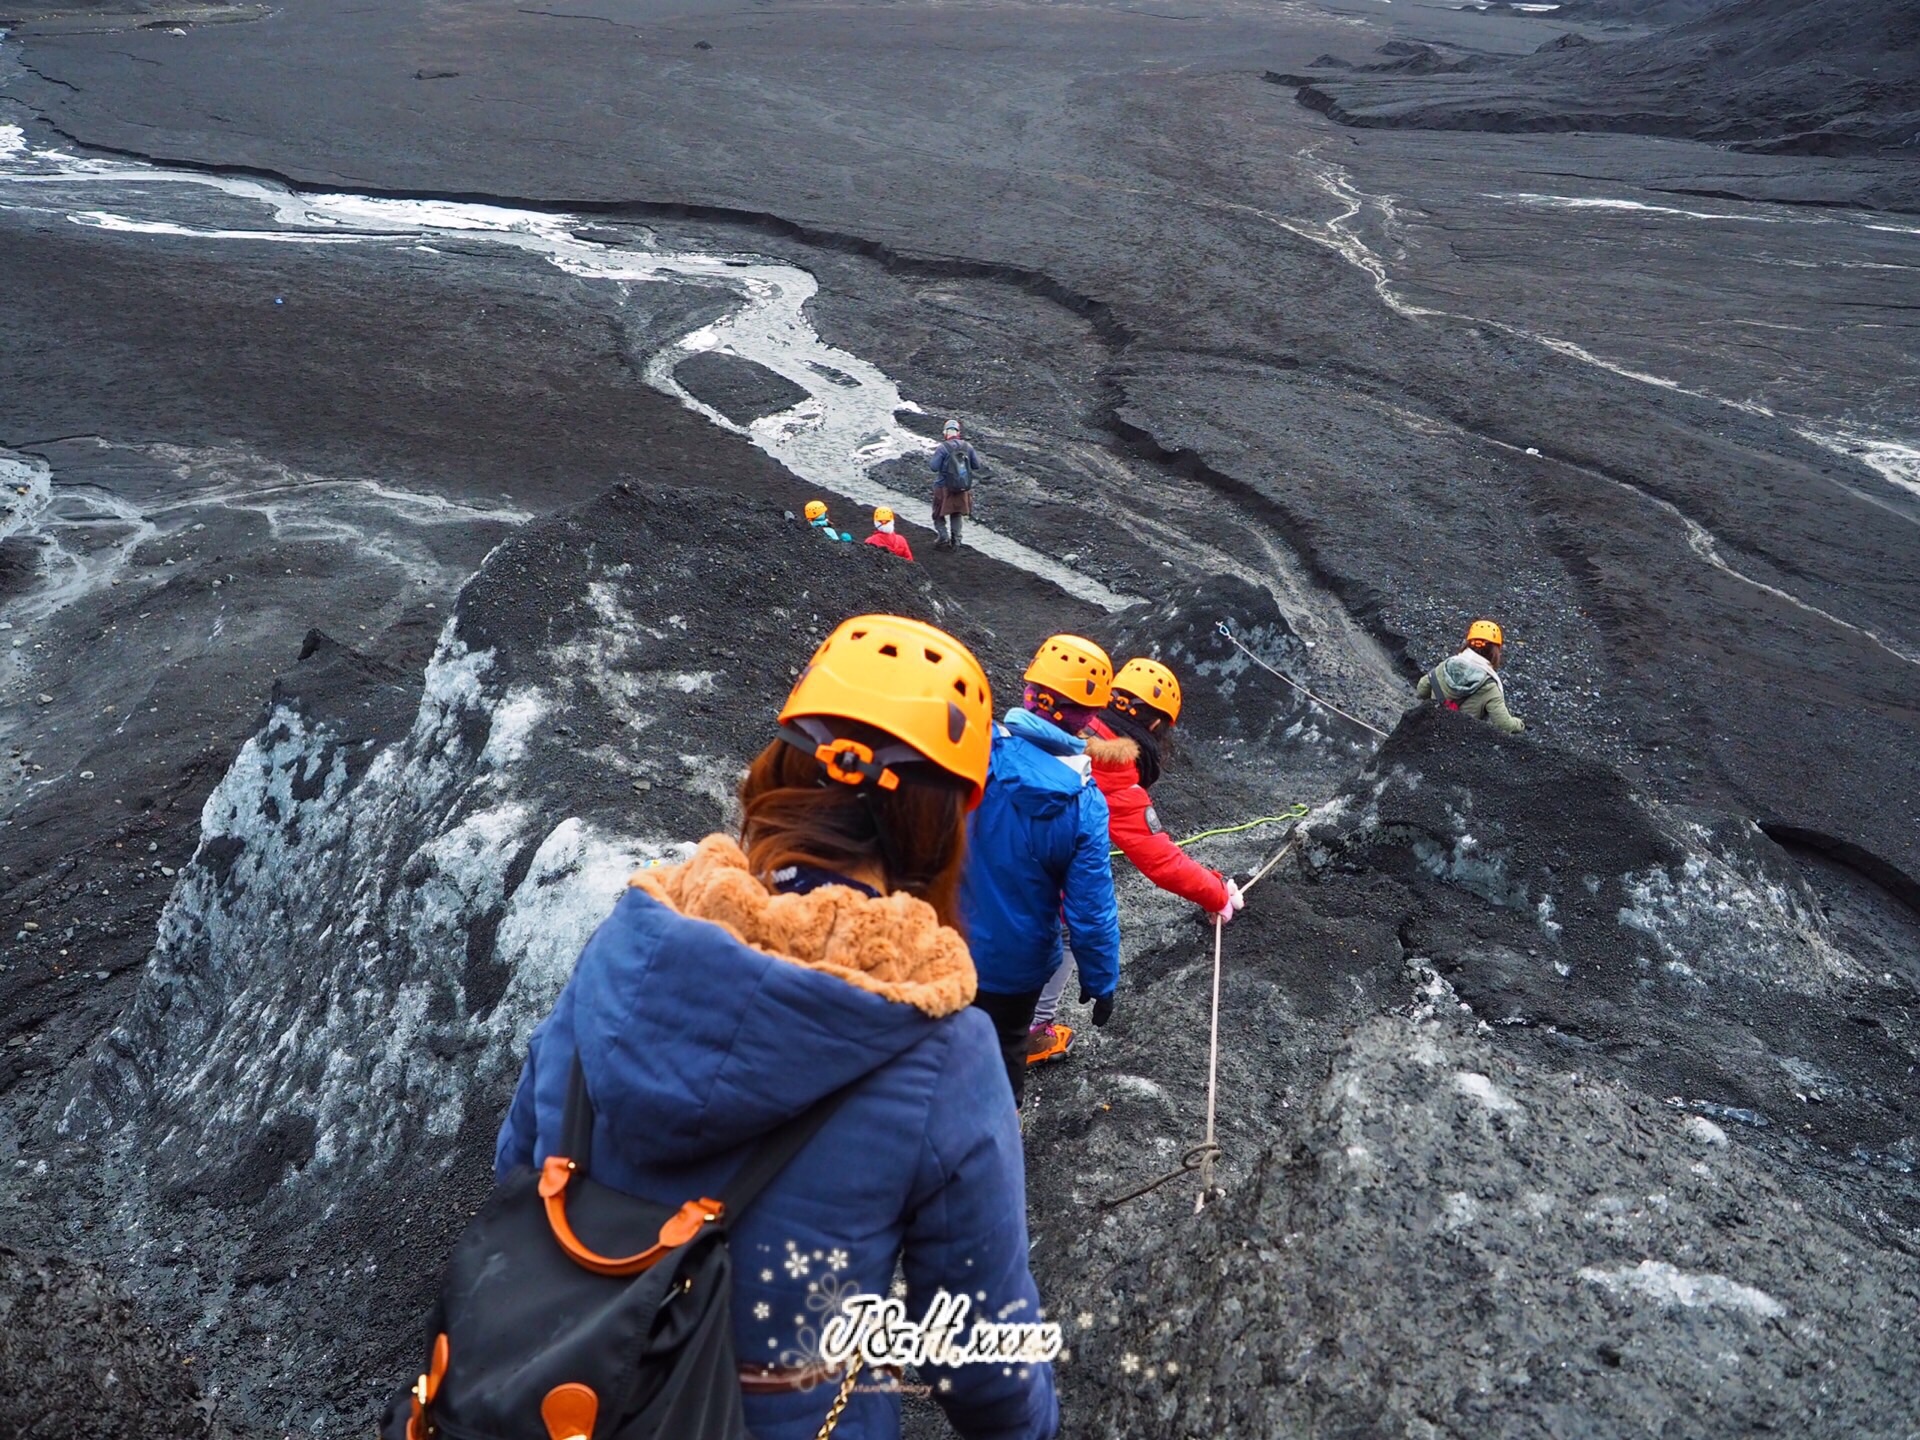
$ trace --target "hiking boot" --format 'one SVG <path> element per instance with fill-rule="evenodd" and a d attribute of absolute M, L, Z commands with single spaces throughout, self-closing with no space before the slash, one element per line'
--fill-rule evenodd
<path fill-rule="evenodd" d="M 1070 1049 L 1074 1032 L 1071 1027 L 1055 1023 L 1042 1026 L 1034 1026 L 1030 1032 L 1027 1062 L 1029 1066 L 1050 1062 L 1065 1057 Z"/>

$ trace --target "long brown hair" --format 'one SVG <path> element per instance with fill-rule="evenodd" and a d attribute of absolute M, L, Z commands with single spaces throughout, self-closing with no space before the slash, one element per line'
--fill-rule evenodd
<path fill-rule="evenodd" d="M 907 778 L 893 791 L 861 791 L 828 779 L 819 760 L 776 738 L 754 759 L 739 791 L 743 809 L 741 841 L 752 872 L 762 878 L 795 863 L 843 873 L 851 866 L 878 865 L 886 875 L 889 889 L 907 891 L 930 904 L 943 924 L 960 930 L 957 893 L 965 852 L 966 787 L 933 765 L 895 765 Z M 871 743 L 888 739 L 872 727 L 837 721 L 836 733 Z"/>

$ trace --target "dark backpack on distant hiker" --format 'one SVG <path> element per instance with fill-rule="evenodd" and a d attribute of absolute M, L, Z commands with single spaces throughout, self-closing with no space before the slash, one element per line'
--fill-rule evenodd
<path fill-rule="evenodd" d="M 942 482 L 947 489 L 954 491 L 967 491 L 973 487 L 976 471 L 968 459 L 970 447 L 963 441 L 942 445 L 949 463 L 942 470 Z"/>
<path fill-rule="evenodd" d="M 761 1141 L 716 1198 L 691 1199 L 677 1210 L 596 1184 L 588 1176 L 593 1115 L 579 1058 L 574 1058 L 559 1153 L 538 1170 L 517 1168 L 496 1190 L 454 1247 L 427 1330 L 432 1339 L 428 1368 L 410 1392 L 391 1402 L 381 1428 L 382 1440 L 570 1440 L 747 1440 L 730 1312 L 732 1281 L 726 1228 L 818 1132 L 845 1096 L 837 1091 Z M 648 1248 L 628 1254 L 635 1236 L 652 1240 Z"/>

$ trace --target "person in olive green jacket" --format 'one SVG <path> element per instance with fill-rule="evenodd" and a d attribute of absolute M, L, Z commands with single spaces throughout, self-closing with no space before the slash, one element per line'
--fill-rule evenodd
<path fill-rule="evenodd" d="M 1503 732 L 1516 733 L 1524 730 L 1524 723 L 1509 711 L 1498 671 L 1503 651 L 1503 633 L 1500 626 L 1491 620 L 1476 619 L 1468 629 L 1464 648 L 1421 677 L 1415 689 L 1421 699 L 1436 699 L 1469 717 L 1484 720 Z"/>

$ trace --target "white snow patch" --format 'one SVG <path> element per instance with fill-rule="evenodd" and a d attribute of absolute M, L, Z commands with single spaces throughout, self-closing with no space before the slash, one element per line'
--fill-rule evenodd
<path fill-rule="evenodd" d="M 421 710 L 415 722 L 416 733 L 424 726 L 431 728 L 430 710 L 435 721 L 443 721 L 449 713 L 483 705 L 482 680 L 493 664 L 492 651 L 471 651 L 464 641 L 453 635 L 451 618 L 444 627 L 440 644 L 425 673 Z"/>
<path fill-rule="evenodd" d="M 1703 1116 L 1696 1115 L 1690 1117 L 1684 1126 L 1685 1132 L 1689 1137 L 1700 1143 L 1717 1147 L 1726 1147 L 1729 1143 L 1727 1132 L 1721 1127 Z"/>
<path fill-rule="evenodd" d="M 488 1020 L 492 1039 L 517 1055 L 538 1019 L 550 1010 L 588 937 L 609 916 L 633 872 L 650 864 L 681 862 L 690 857 L 692 846 L 604 836 L 575 816 L 558 824 L 541 843 L 521 884 L 513 892 L 497 935 L 497 953 L 513 958 L 514 970 L 502 1000 Z"/>
<path fill-rule="evenodd" d="M 1475 1222 L 1478 1217 L 1478 1205 L 1472 1197 L 1462 1190 L 1447 1194 L 1443 1199 L 1444 1227 L 1450 1230 L 1462 1228 Z"/>
<path fill-rule="evenodd" d="M 1422 1033 L 1416 1039 L 1410 1053 L 1410 1058 L 1417 1063 L 1429 1067 L 1445 1064 L 1448 1056 L 1429 1034 Z"/>
<path fill-rule="evenodd" d="M 450 884 L 456 894 L 448 897 L 452 911 L 458 912 L 469 898 L 487 887 L 497 884 L 531 816 L 527 807 L 515 801 L 474 813 L 421 846 L 414 854 L 432 864 L 432 876 L 421 888 L 422 900 L 432 903 L 431 887 L 437 880 Z"/>
<path fill-rule="evenodd" d="M 17 125 L 0 125 L 0 158 L 10 158 L 23 154 L 27 149 L 23 128 Z"/>
<path fill-rule="evenodd" d="M 477 926 L 509 908 L 504 878 L 535 817 L 530 806 L 499 795 L 514 788 L 461 738 L 481 726 L 509 737 L 523 731 L 537 708 L 524 694 L 515 705 L 490 678 L 494 658 L 443 632 L 408 735 L 379 749 L 354 782 L 349 760 L 364 751 L 288 706 L 276 707 L 202 807 L 202 844 L 163 911 L 147 974 L 118 1034 L 141 1066 L 101 1065 L 62 1114 L 62 1131 L 81 1137 L 158 1116 L 152 1168 L 160 1176 L 198 1173 L 220 1153 L 242 1153 L 265 1126 L 285 1122 L 311 1125 L 313 1157 L 285 1182 L 325 1193 L 339 1173 L 372 1174 L 398 1157 L 413 1126 L 443 1138 L 459 1131 L 475 1075 L 508 1062 L 499 1051 L 453 1062 L 433 1045 L 468 1030 L 481 1035 L 529 1018 L 477 1013 L 482 1001 L 467 995 L 468 947 Z M 495 953 L 511 969 L 518 957 L 496 942 Z M 533 937 L 525 918 L 508 943 Z M 495 756 L 510 772 L 515 744 Z"/>
<path fill-rule="evenodd" d="M 1129 1074 L 1117 1074 L 1109 1077 L 1110 1083 L 1123 1092 L 1154 1101 L 1173 1111 L 1176 1107 L 1169 1092 L 1160 1084 L 1145 1077 Z"/>
<path fill-rule="evenodd" d="M 1784 1316 L 1787 1307 L 1761 1290 L 1735 1282 L 1720 1274 L 1684 1272 L 1665 1262 L 1645 1260 L 1636 1265 L 1612 1268 L 1584 1267 L 1578 1273 L 1579 1278 L 1616 1294 L 1638 1295 L 1670 1307 L 1731 1309 L 1765 1319 Z"/>
<path fill-rule="evenodd" d="M 1820 987 L 1823 981 L 1858 978 L 1858 965 L 1826 940 L 1818 920 L 1799 894 L 1762 873 L 1748 874 L 1717 855 L 1694 853 L 1675 870 L 1659 865 L 1623 876 L 1622 886 L 1628 902 L 1616 913 L 1619 925 L 1647 935 L 1660 950 L 1663 970 L 1691 984 L 1730 979 L 1769 983 L 1805 992 Z"/>
<path fill-rule="evenodd" d="M 1444 847 L 1431 837 L 1421 836 L 1412 843 L 1416 860 L 1434 878 L 1459 887 L 1497 906 L 1510 909 L 1533 910 L 1525 887 L 1509 877 L 1505 855 L 1483 851 L 1476 837 L 1465 831 L 1466 817 L 1454 813 L 1451 818 L 1459 829 L 1450 847 Z M 1536 916 L 1544 926 L 1549 925 L 1552 912 L 1550 902 L 1545 912 Z"/>
<path fill-rule="evenodd" d="M 1477 1072 L 1459 1071 L 1454 1076 L 1455 1088 L 1495 1113 L 1512 1112 L 1522 1112 L 1522 1107 L 1498 1088 L 1488 1075 Z"/>
<path fill-rule="evenodd" d="M 494 709 L 489 735 L 481 754 L 481 762 L 499 771 L 506 769 L 524 757 L 526 746 L 535 726 L 548 713 L 549 704 L 535 687 L 519 687 L 509 692 Z"/>

